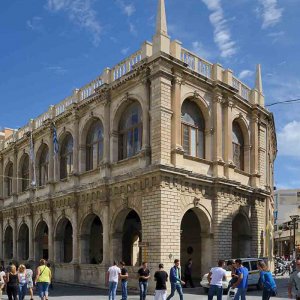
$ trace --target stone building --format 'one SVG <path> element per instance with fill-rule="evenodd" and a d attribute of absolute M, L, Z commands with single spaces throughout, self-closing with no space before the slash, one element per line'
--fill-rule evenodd
<path fill-rule="evenodd" d="M 276 152 L 276 138 L 273 116 L 264 106 L 260 66 L 257 67 L 255 88 L 251 89 L 236 78 L 231 70 L 204 60 L 183 47 L 179 41 L 170 39 L 168 35 L 164 0 L 159 0 L 156 32 L 152 41 L 143 43 L 141 49 L 111 69 L 106 68 L 100 76 L 65 99 L 2 141 L 0 151 L 0 195 L 1 199 L 0 256 L 6 260 L 30 261 L 37 262 L 42 256 L 54 263 L 55 280 L 86 284 L 104 284 L 105 271 L 113 259 L 125 261 L 132 275 L 142 260 L 149 261 L 152 272 L 160 261 L 168 268 L 178 256 L 184 264 L 191 257 L 194 262 L 194 273 L 196 278 L 207 272 L 218 258 L 272 256 L 273 194 L 273 169 Z M 136 286 L 135 277 L 129 284 Z"/>

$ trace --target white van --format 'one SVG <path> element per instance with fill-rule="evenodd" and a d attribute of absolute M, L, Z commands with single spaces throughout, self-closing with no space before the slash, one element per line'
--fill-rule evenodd
<path fill-rule="evenodd" d="M 253 258 L 241 258 L 243 266 L 247 268 L 249 272 L 248 282 L 248 286 L 256 286 L 258 290 L 261 286 L 260 283 L 260 273 L 257 266 L 258 262 L 259 261 L 263 261 L 263 259 Z M 203 276 L 203 277 L 200 283 L 200 285 L 205 289 L 203 290 L 207 293 L 209 289 L 208 274 L 208 273 Z M 226 279 L 223 283 L 223 288 L 226 292 L 228 289 L 229 283 L 231 279 L 231 271 L 227 270 L 226 271 Z M 227 260 L 226 263 L 227 265 Z"/>

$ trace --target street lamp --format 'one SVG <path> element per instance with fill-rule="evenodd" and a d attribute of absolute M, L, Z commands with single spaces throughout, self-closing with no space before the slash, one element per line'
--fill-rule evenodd
<path fill-rule="evenodd" d="M 298 215 L 293 215 L 289 217 L 291 218 L 293 225 L 293 257 L 295 260 L 296 256 L 296 223 L 300 218 L 300 216 Z"/>

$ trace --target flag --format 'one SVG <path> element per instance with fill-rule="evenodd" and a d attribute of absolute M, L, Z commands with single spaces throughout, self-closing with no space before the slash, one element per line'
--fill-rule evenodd
<path fill-rule="evenodd" d="M 56 156 L 59 152 L 59 145 L 57 137 L 57 132 L 54 122 L 53 125 L 53 143 L 54 155 Z"/>
<path fill-rule="evenodd" d="M 30 137 L 30 160 L 32 165 L 33 171 L 33 175 L 31 185 L 34 186 L 36 185 L 36 174 L 35 163 L 34 148 L 33 135 L 31 130 Z"/>

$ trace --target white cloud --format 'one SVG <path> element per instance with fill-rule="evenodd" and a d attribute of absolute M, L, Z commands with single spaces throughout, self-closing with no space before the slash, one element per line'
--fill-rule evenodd
<path fill-rule="evenodd" d="M 224 12 L 221 4 L 221 0 L 201 0 L 207 7 L 212 12 L 209 17 L 210 21 L 214 28 L 214 40 L 218 47 L 221 52 L 221 57 L 227 58 L 233 56 L 237 51 L 236 43 L 232 40 L 230 31 L 228 27 L 227 21 L 224 16 Z"/>
<path fill-rule="evenodd" d="M 133 3 L 127 4 L 122 0 L 118 0 L 117 2 L 119 5 L 123 13 L 127 15 L 129 17 L 135 13 L 136 9 Z"/>
<path fill-rule="evenodd" d="M 129 51 L 129 47 L 121 49 L 121 54 L 126 55 L 127 55 Z"/>
<path fill-rule="evenodd" d="M 85 29 L 91 33 L 93 37 L 93 44 L 97 47 L 100 41 L 100 36 L 102 29 L 97 19 L 96 12 L 92 7 L 91 0 L 47 0 L 47 8 L 51 11 L 55 12 L 62 11 L 66 12 L 69 18 L 72 22 Z"/>
<path fill-rule="evenodd" d="M 42 27 L 41 23 L 42 19 L 41 17 L 36 16 L 26 21 L 26 24 L 28 28 L 34 31 L 41 31 Z"/>
<path fill-rule="evenodd" d="M 137 36 L 137 30 L 134 24 L 133 23 L 129 23 L 129 30 L 132 35 Z"/>
<path fill-rule="evenodd" d="M 66 69 L 60 66 L 50 66 L 46 67 L 46 69 L 47 70 L 56 74 L 60 75 L 64 75 L 67 71 Z"/>
<path fill-rule="evenodd" d="M 193 41 L 195 42 L 192 42 L 192 52 L 193 52 L 202 58 L 207 59 L 208 59 L 212 56 L 211 53 L 206 50 L 201 42 L 197 41 Z"/>
<path fill-rule="evenodd" d="M 283 8 L 278 7 L 278 1 L 276 0 L 259 0 L 262 6 L 262 9 L 258 9 L 258 12 L 263 21 L 262 26 L 263 29 L 274 26 L 275 25 L 281 21 L 283 10 Z"/>
<path fill-rule="evenodd" d="M 300 142 L 299 144 L 300 138 L 300 121 L 298 121 L 294 120 L 294 121 L 288 123 L 279 131 L 277 135 L 278 141 L 278 155 L 285 156 L 291 156 L 300 159 Z"/>
<path fill-rule="evenodd" d="M 249 70 L 244 70 L 240 72 L 238 76 L 241 80 L 247 78 L 247 77 L 251 77 L 254 73 L 253 71 Z"/>

